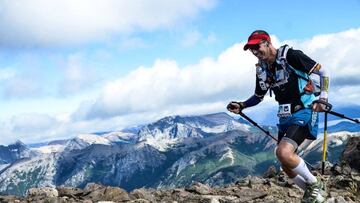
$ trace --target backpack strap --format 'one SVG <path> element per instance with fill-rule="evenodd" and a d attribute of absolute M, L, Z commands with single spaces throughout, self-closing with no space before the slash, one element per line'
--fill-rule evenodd
<path fill-rule="evenodd" d="M 283 63 L 284 63 L 288 62 L 286 60 L 287 53 L 290 47 L 286 44 L 286 45 L 281 46 L 278 51 L 277 58 L 277 62 L 283 65 Z"/>
<path fill-rule="evenodd" d="M 310 79 L 308 77 L 304 77 L 303 75 L 298 74 L 297 70 L 295 70 L 292 66 L 287 63 L 287 58 L 286 60 L 287 53 L 290 48 L 288 45 L 284 45 L 280 47 L 278 51 L 277 62 L 282 65 L 282 67 L 286 70 L 288 69 L 295 73 L 298 77 L 305 80 L 305 81 L 309 81 Z"/>
<path fill-rule="evenodd" d="M 290 64 L 289 65 L 286 58 L 288 51 L 291 48 L 286 44 L 282 46 L 278 49 L 277 58 L 277 63 L 281 64 L 281 65 L 285 70 L 289 70 L 294 73 L 295 73 L 296 76 L 308 82 L 308 83 L 311 82 L 312 84 L 312 81 L 307 73 L 304 75 L 308 76 L 306 77 L 298 73 L 297 69 L 296 71 Z M 316 88 L 319 89 L 320 89 L 320 86 L 317 84 L 315 84 Z M 319 95 L 319 92 L 317 92 L 313 93 L 317 96 Z M 305 94 L 305 92 L 302 92 L 301 95 Z"/>

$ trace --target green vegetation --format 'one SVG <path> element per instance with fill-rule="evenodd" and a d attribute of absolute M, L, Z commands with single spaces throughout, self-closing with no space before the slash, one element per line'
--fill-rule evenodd
<path fill-rule="evenodd" d="M 25 195 L 28 189 L 33 187 L 37 187 L 39 183 L 42 178 L 41 168 L 35 168 L 34 170 L 27 173 L 21 172 L 14 172 L 15 175 L 13 182 L 11 182 L 8 186 L 6 190 L 6 194 L 12 195 L 23 196 Z M 18 182 L 15 182 L 14 180 L 18 180 Z"/>

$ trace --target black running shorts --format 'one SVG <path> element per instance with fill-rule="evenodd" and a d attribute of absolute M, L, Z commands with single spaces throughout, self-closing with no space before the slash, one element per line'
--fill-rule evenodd
<path fill-rule="evenodd" d="M 304 141 L 309 135 L 310 133 L 308 126 L 306 125 L 304 126 L 292 125 L 290 126 L 289 126 L 286 132 L 287 133 L 283 133 L 279 132 L 278 137 L 278 144 L 279 144 L 281 140 L 285 141 L 293 145 L 296 150 Z"/>

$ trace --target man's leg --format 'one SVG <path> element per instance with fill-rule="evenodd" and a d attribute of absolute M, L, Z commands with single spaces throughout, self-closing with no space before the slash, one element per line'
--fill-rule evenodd
<path fill-rule="evenodd" d="M 277 148 L 276 153 L 278 158 L 285 170 L 284 170 L 291 179 L 296 179 L 301 182 L 301 178 L 306 182 L 305 187 L 304 201 L 319 202 L 323 202 L 325 199 L 321 193 L 322 187 L 322 183 L 318 181 L 314 175 L 310 171 L 307 167 L 303 159 L 296 154 L 295 152 L 299 145 L 304 141 L 308 131 L 307 127 L 295 126 L 290 126 L 284 136 L 281 140 Z M 301 187 L 301 183 L 299 186 Z"/>
<path fill-rule="evenodd" d="M 282 166 L 283 171 L 284 171 L 293 182 L 294 183 L 300 188 L 303 190 L 305 190 L 306 186 L 306 182 L 304 178 L 301 176 L 295 173 L 290 169 L 289 169 L 284 166 Z"/>
<path fill-rule="evenodd" d="M 293 182 L 301 188 L 304 189 L 305 185 L 305 179 L 301 176 L 291 170 L 291 169 L 296 167 L 300 162 L 299 159 L 302 159 L 295 153 L 298 147 L 302 144 L 305 139 L 307 132 L 302 127 L 293 125 L 288 128 L 286 133 L 283 133 L 279 131 L 278 138 L 278 149 L 280 146 L 280 149 L 276 151 L 276 153 L 281 163 L 284 162 L 284 164 L 282 164 L 282 168 L 287 175 L 293 180 Z M 290 162 L 290 166 L 289 168 L 289 163 L 287 164 L 289 158 Z M 281 140 L 285 141 L 280 144 Z M 288 155 L 292 155 L 290 156 L 288 158 Z"/>
<path fill-rule="evenodd" d="M 300 175 L 308 184 L 314 183 L 317 181 L 316 177 L 312 175 L 312 174 L 307 167 L 302 158 L 301 158 L 295 153 L 295 149 L 293 145 L 289 143 L 285 140 L 281 141 L 277 148 L 276 153 L 277 156 L 283 167 L 284 171 L 289 177 L 289 178 L 293 179 L 298 175 Z"/>

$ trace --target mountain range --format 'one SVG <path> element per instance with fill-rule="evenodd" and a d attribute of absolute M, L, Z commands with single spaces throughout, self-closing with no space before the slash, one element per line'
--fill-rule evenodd
<path fill-rule="evenodd" d="M 140 127 L 114 132 L 106 132 L 87 134 L 82 134 L 67 140 L 55 140 L 51 142 L 34 144 L 28 146 L 20 142 L 7 146 L 0 146 L 0 192 L 5 194 L 24 195 L 29 187 L 51 187 L 60 186 L 83 187 L 90 181 L 112 186 L 118 186 L 128 190 L 144 187 L 163 188 L 171 188 L 187 186 L 195 181 L 206 183 L 212 186 L 221 185 L 233 182 L 248 175 L 258 175 L 264 173 L 269 166 L 277 164 L 274 153 L 276 142 L 255 127 L 241 119 L 234 118 L 225 113 L 217 113 L 208 115 L 194 116 L 170 116 Z M 360 129 L 355 127 L 352 132 L 335 132 L 328 135 L 329 144 L 328 149 L 328 160 L 336 162 L 339 157 L 338 151 L 342 149 L 349 138 L 360 134 Z M 314 165 L 321 159 L 322 139 L 318 139 L 302 150 L 303 157 Z M 270 126 L 262 126 L 274 136 L 276 133 L 276 127 Z M 340 123 L 335 129 L 339 129 L 349 123 Z"/>

